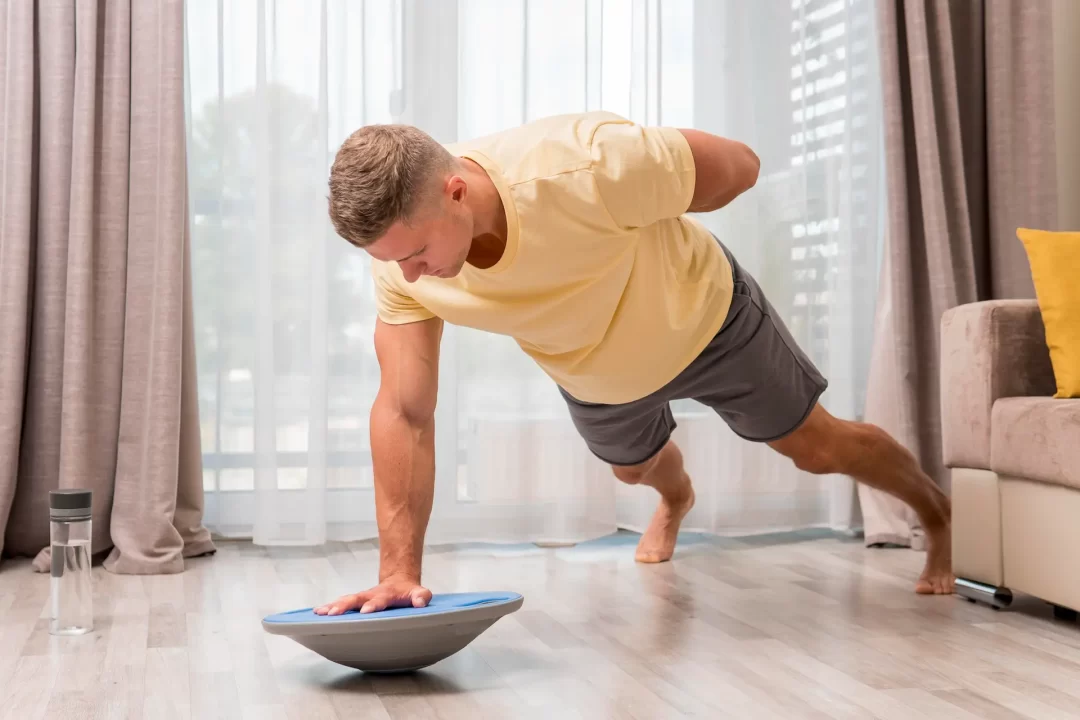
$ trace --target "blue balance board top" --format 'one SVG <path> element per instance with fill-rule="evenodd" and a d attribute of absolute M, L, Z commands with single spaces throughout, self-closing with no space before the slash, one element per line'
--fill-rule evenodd
<path fill-rule="evenodd" d="M 297 609 L 264 617 L 264 623 L 282 624 L 319 622 L 324 623 L 355 622 L 359 621 L 438 614 L 466 610 L 480 606 L 500 604 L 518 600 L 522 596 L 511 592 L 483 592 L 481 593 L 459 593 L 435 594 L 426 606 L 421 608 L 411 607 L 392 608 L 369 613 L 362 613 L 358 610 L 351 610 L 336 616 L 315 614 L 314 608 Z"/>

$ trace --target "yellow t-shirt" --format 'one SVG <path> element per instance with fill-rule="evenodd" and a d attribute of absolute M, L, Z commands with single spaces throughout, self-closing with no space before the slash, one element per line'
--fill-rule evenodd
<path fill-rule="evenodd" d="M 712 339 L 724 321 L 730 304 L 733 281 L 729 262 L 715 239 L 703 225 L 684 215 L 692 199 L 695 182 L 695 162 L 683 134 L 672 128 L 639 126 L 607 111 L 550 117 L 489 136 L 448 146 L 452 154 L 473 160 L 487 171 L 500 195 L 507 215 L 508 240 L 498 264 L 485 270 L 466 264 L 457 278 L 422 277 L 412 285 L 404 280 L 397 264 L 372 261 L 379 317 L 387 323 L 397 324 L 438 317 L 449 323 L 510 336 L 551 378 L 573 396 L 587 402 L 613 404 L 640 398 L 662 387 L 680 373 Z"/>

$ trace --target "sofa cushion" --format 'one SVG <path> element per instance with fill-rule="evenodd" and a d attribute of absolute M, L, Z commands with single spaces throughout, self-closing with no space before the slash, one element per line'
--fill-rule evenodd
<path fill-rule="evenodd" d="M 991 460 L 992 469 L 999 474 L 1051 483 L 1080 489 L 1080 399 L 1060 399 L 1041 397 L 1014 397 L 998 399 L 993 408 L 992 419 Z"/>

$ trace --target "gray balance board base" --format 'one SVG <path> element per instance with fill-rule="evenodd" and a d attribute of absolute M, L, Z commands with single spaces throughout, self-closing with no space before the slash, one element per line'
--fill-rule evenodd
<path fill-rule="evenodd" d="M 521 607 L 524 596 L 509 592 L 435 594 L 425 608 L 394 608 L 371 613 L 352 611 L 336 616 L 316 615 L 311 607 L 268 616 L 261 622 L 267 633 L 286 636 L 332 662 L 370 673 L 399 673 L 419 670 L 447 658 L 465 647 L 499 619 Z"/>

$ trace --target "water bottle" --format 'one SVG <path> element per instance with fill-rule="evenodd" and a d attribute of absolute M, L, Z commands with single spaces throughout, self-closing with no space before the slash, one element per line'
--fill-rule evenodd
<path fill-rule="evenodd" d="M 51 604 L 50 633 L 54 635 L 80 635 L 93 630 L 91 568 L 91 509 L 92 491 L 76 489 L 50 491 L 51 577 Z"/>

